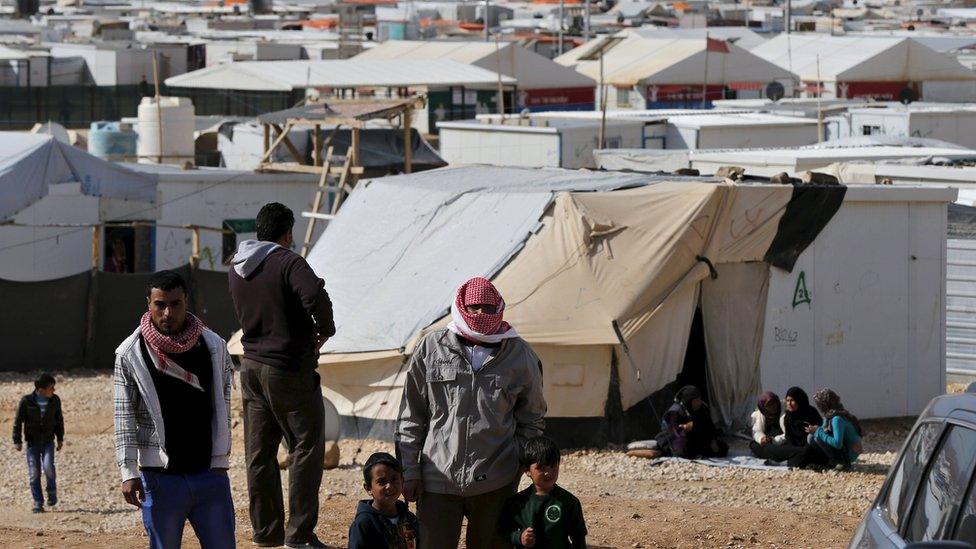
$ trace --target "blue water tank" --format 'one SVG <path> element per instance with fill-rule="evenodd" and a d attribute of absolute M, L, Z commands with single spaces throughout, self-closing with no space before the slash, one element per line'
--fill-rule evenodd
<path fill-rule="evenodd" d="M 132 128 L 130 124 L 106 121 L 91 122 L 88 138 L 88 152 L 102 159 L 112 161 L 134 161 L 137 157 L 137 134 Z"/>

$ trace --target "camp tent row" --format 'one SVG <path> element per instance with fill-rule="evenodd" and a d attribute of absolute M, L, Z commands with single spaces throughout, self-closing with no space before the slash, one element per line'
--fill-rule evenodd
<path fill-rule="evenodd" d="M 830 385 L 857 398 L 855 412 L 867 417 L 915 414 L 944 386 L 944 318 L 910 314 L 913 307 L 938 306 L 944 301 L 945 208 L 952 192 L 942 189 L 892 191 L 881 187 L 804 187 L 730 184 L 717 179 L 549 169 L 460 167 L 374 180 L 358 186 L 310 253 L 309 262 L 326 283 L 334 304 L 338 332 L 325 347 L 320 363 L 326 396 L 336 404 L 343 421 L 343 437 L 389 437 L 398 414 L 400 394 L 409 356 L 425 333 L 445 326 L 456 286 L 475 274 L 492 278 L 507 300 L 506 318 L 541 357 L 548 404 L 547 431 L 566 445 L 586 445 L 649 435 L 677 379 L 707 384 L 714 415 L 726 425 L 742 422 L 761 387 Z M 915 230 L 909 240 L 892 227 Z M 889 380 L 883 388 L 875 385 L 880 375 Z"/>

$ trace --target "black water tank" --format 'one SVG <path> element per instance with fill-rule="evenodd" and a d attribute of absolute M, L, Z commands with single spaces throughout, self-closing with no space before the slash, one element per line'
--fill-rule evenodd
<path fill-rule="evenodd" d="M 252 13 L 259 14 L 271 13 L 273 6 L 273 0 L 249 0 L 249 3 Z"/>
<path fill-rule="evenodd" d="M 21 17 L 29 17 L 37 13 L 39 9 L 40 0 L 16 0 L 17 15 Z"/>

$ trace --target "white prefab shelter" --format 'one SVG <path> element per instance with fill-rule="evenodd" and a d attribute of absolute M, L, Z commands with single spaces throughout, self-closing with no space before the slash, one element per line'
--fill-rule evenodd
<path fill-rule="evenodd" d="M 707 86 L 708 100 L 726 98 L 726 88 L 742 92 L 744 97 L 760 97 L 767 84 L 776 81 L 789 85 L 796 80 L 796 74 L 757 56 L 745 49 L 733 44 L 700 38 L 650 38 L 636 30 L 626 30 L 613 35 L 597 38 L 556 58 L 555 62 L 571 67 L 596 81 L 600 81 L 600 57 L 603 57 L 603 81 L 609 86 L 607 102 L 609 108 L 649 108 L 679 105 L 696 106 L 702 104 L 702 85 Z M 725 51 L 710 51 L 715 48 Z M 712 48 L 705 47 L 711 42 Z"/>
<path fill-rule="evenodd" d="M 668 119 L 667 133 L 663 149 L 718 149 L 778 147 L 791 147 L 809 145 L 818 142 L 818 125 L 816 120 L 793 117 L 754 113 L 742 114 L 710 114 L 686 116 L 676 116 Z"/>
<path fill-rule="evenodd" d="M 498 45 L 488 42 L 456 41 L 425 41 L 389 40 L 357 55 L 355 59 L 396 59 L 405 60 L 416 59 L 433 60 L 440 59 L 457 61 L 515 78 L 522 93 L 520 106 L 533 109 L 572 108 L 593 109 L 596 81 L 591 78 L 511 42 Z"/>
<path fill-rule="evenodd" d="M 338 327 L 320 359 L 325 392 L 344 418 L 344 436 L 385 436 L 396 420 L 407 360 L 422 335 L 444 326 L 456 286 L 471 276 L 491 277 L 507 300 L 506 318 L 542 358 L 548 405 L 547 432 L 567 445 L 587 445 L 630 436 L 645 436 L 655 428 L 654 403 L 679 376 L 699 374 L 705 378 L 713 411 L 723 423 L 739 423 L 752 408 L 760 389 L 835 387 L 861 418 L 918 414 L 931 397 L 944 391 L 944 316 L 925 313 L 943 307 L 945 256 L 945 211 L 955 192 L 944 189 L 895 189 L 883 187 L 794 187 L 779 185 L 730 185 L 717 180 L 603 172 L 482 167 L 465 167 L 373 180 L 358 186 L 307 258 L 332 295 Z"/>
<path fill-rule="evenodd" d="M 866 135 L 882 135 L 898 137 L 919 137 L 939 140 L 970 148 L 976 148 L 976 105 L 942 106 L 914 105 L 900 105 L 882 109 L 863 108 L 850 110 L 843 116 L 849 121 L 850 131 L 853 136 Z"/>
<path fill-rule="evenodd" d="M 938 100 L 946 93 L 961 86 L 969 92 L 975 90 L 976 73 L 961 65 L 952 55 L 936 51 L 910 38 L 894 37 L 846 37 L 817 34 L 782 34 L 755 48 L 751 52 L 763 59 L 798 74 L 803 82 L 814 85 L 820 81 L 827 96 L 841 98 L 867 98 L 900 101 L 903 90 L 911 89 L 915 97 L 927 100 Z"/>
<path fill-rule="evenodd" d="M 599 148 L 600 122 L 595 120 L 565 119 L 550 120 L 514 117 L 506 117 L 504 124 L 499 117 L 487 117 L 481 115 L 477 121 L 438 122 L 440 154 L 448 164 L 485 164 L 498 166 L 583 168 L 596 169 L 593 150 Z M 604 142 L 607 148 L 638 148 L 643 146 L 645 123 L 640 120 L 616 120 L 606 121 Z"/>

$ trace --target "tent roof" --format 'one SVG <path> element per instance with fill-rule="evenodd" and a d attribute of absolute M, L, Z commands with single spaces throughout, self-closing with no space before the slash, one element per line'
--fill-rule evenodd
<path fill-rule="evenodd" d="M 315 61 L 247 61 L 222 64 L 168 78 L 165 82 L 167 86 L 185 88 L 226 89 L 249 91 L 290 91 L 297 89 L 320 87 L 348 88 L 352 87 L 465 86 L 497 86 L 499 79 L 497 73 L 452 60 L 378 59 L 347 59 Z M 507 76 L 500 76 L 502 84 L 514 84 L 516 80 Z"/>
<path fill-rule="evenodd" d="M 457 285 L 473 275 L 491 276 L 498 272 L 536 229 L 556 190 L 606 190 L 645 184 L 658 179 L 648 175 L 543 169 L 478 167 L 443 168 L 418 174 L 387 177 L 359 184 L 307 257 L 315 272 L 327 282 L 339 328 L 324 349 L 325 353 L 347 353 L 405 348 L 422 329 L 445 315 Z"/>
<path fill-rule="evenodd" d="M 818 34 L 782 34 L 751 50 L 755 55 L 796 73 L 805 81 L 817 81 L 819 59 L 820 81 L 896 81 L 957 80 L 976 80 L 976 74 L 962 65 L 952 56 L 938 52 L 912 39 L 897 37 L 847 37 Z"/>
<path fill-rule="evenodd" d="M 61 142 L 50 135 L 0 131 L 0 221 L 9 220 L 18 212 L 48 194 L 48 185 L 73 182 L 81 183 L 81 192 L 90 196 L 98 196 L 151 203 L 155 203 L 157 177 L 150 174 L 139 173 L 100 159 L 70 145 Z"/>
<path fill-rule="evenodd" d="M 747 27 L 719 27 L 697 28 L 676 28 L 649 26 L 633 29 L 637 34 L 646 38 L 679 38 L 702 39 L 706 36 L 715 39 L 724 40 L 748 50 L 766 42 L 766 39 Z"/>
<path fill-rule="evenodd" d="M 520 89 L 530 89 L 572 87 L 588 87 L 597 85 L 595 80 L 511 42 L 496 45 L 490 42 L 452 41 L 393 41 L 384 42 L 373 48 L 357 55 L 355 59 L 447 59 L 480 67 L 513 77 L 517 80 Z"/>
<path fill-rule="evenodd" d="M 608 37 L 597 38 L 556 58 L 556 62 L 570 67 L 596 80 L 600 77 L 599 51 L 604 47 L 604 79 L 608 84 L 630 87 L 641 83 L 662 85 L 675 84 L 701 84 L 705 73 L 707 56 L 707 83 L 720 84 L 732 82 L 768 82 L 778 79 L 795 79 L 795 75 L 777 65 L 765 60 L 738 46 L 729 43 L 729 54 L 711 52 L 706 55 L 704 35 L 700 38 L 647 38 L 636 31 L 627 30 Z"/>

